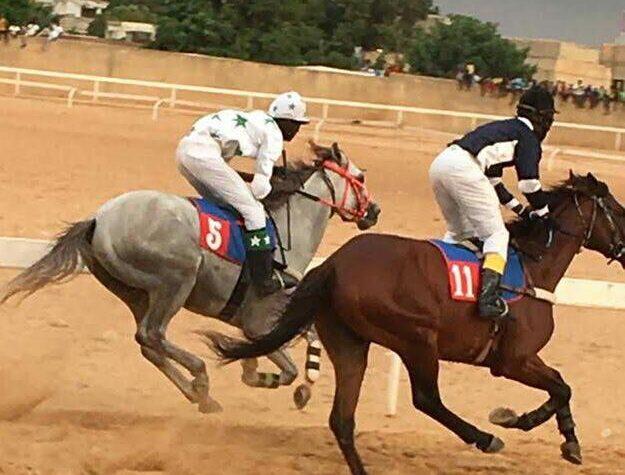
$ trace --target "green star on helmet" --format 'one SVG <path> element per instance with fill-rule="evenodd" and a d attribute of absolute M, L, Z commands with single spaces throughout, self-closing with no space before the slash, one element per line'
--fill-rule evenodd
<path fill-rule="evenodd" d="M 271 124 L 271 123 L 275 124 L 275 120 L 271 117 L 267 117 L 265 120 L 266 125 L 267 124 Z"/>
<path fill-rule="evenodd" d="M 246 124 L 248 121 L 249 120 L 239 114 L 237 114 L 235 120 L 234 118 L 235 123 L 235 127 L 240 127 L 238 126 L 245 127 L 246 127 Z"/>

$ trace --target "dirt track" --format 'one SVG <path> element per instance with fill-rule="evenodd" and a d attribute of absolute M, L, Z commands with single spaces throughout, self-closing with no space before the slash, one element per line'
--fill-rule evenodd
<path fill-rule="evenodd" d="M 239 381 L 239 366 L 211 369 L 213 395 L 223 403 L 226 412 L 215 416 L 200 416 L 142 356 L 133 340 L 134 323 L 124 307 L 87 275 L 61 288 L 47 289 L 21 305 L 0 308 L 0 473 L 14 474 L 135 473 L 311 473 L 322 474 L 347 473 L 325 423 L 332 399 L 333 380 L 328 362 L 309 409 L 302 414 L 293 408 L 290 388 L 267 391 L 247 389 Z M 470 448 L 411 408 L 406 380 L 403 374 L 398 418 L 384 418 L 387 354 L 380 348 L 374 348 L 358 414 L 358 443 L 371 473 L 550 473 L 625 474 L 625 430 L 623 426 L 625 387 L 620 372 L 625 354 L 622 343 L 625 327 L 621 312 L 562 308 L 557 309 L 557 332 L 543 356 L 563 374 L 574 390 L 574 408 L 587 463 L 575 469 L 558 458 L 560 438 L 553 421 L 529 434 L 493 429 L 486 420 L 491 408 L 506 404 L 520 411 L 536 407 L 546 396 L 503 380 L 492 380 L 485 371 L 453 365 L 443 365 L 441 386 L 446 402 L 463 416 L 503 437 L 508 446 L 501 455 L 486 456 Z M 151 188 L 187 194 L 192 192 L 176 173 L 172 157 L 176 141 L 193 120 L 191 116 L 167 115 L 157 123 L 150 122 L 147 111 L 83 106 L 70 110 L 51 102 L 1 98 L 0 137 L 3 158 L 0 164 L 0 185 L 4 191 L 0 207 L 0 235 L 51 238 L 65 222 L 84 218 L 109 198 L 130 189 Z M 384 209 L 378 231 L 417 236 L 435 235 L 443 230 L 425 178 L 429 161 L 450 137 L 443 134 L 407 133 L 361 127 L 334 126 L 322 134 L 323 141 L 338 139 L 357 164 L 367 169 L 367 182 Z M 625 176 L 620 165 L 564 157 L 547 176 L 552 182 L 565 177 L 570 166 L 582 172 L 592 170 L 607 179 L 616 195 L 625 202 Z M 210 361 L 210 355 L 191 331 L 217 324 L 183 312 L 174 321 L 170 337 Z M 584 252 L 572 267 L 571 276 L 625 281 L 622 270 L 606 267 L 603 259 Z M 325 256 L 357 231 L 337 221 L 331 225 L 320 253 Z M 0 271 L 0 284 L 14 275 L 15 271 Z M 303 361 L 302 347 L 294 349 L 299 362 Z M 294 156 L 302 149 L 302 141 L 293 147 Z"/>

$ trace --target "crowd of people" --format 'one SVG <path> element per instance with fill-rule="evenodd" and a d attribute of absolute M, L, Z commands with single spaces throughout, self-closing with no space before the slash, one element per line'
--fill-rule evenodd
<path fill-rule="evenodd" d="M 526 80 L 519 77 L 511 79 L 496 77 L 480 77 L 475 71 L 475 66 L 469 63 L 459 68 L 456 78 L 459 90 L 469 91 L 478 86 L 482 97 L 510 98 L 510 104 L 515 104 L 523 92 L 538 84 L 551 91 L 553 96 L 559 100 L 560 106 L 568 104 L 581 109 L 594 109 L 601 107 L 605 114 L 609 114 L 617 107 L 625 108 L 625 90 L 620 90 L 615 87 L 609 89 L 604 86 L 597 86 L 586 84 L 580 79 L 574 84 L 563 81 L 543 81 L 539 83 L 535 80 Z"/>
<path fill-rule="evenodd" d="M 28 45 L 28 39 L 41 35 L 46 36 L 46 41 L 42 44 L 42 49 L 46 50 L 51 43 L 57 40 L 63 35 L 64 31 L 57 20 L 53 20 L 44 29 L 34 20 L 24 25 L 11 25 L 5 16 L 0 16 L 0 44 L 9 45 L 12 39 L 19 39 L 21 48 L 26 48 Z"/>

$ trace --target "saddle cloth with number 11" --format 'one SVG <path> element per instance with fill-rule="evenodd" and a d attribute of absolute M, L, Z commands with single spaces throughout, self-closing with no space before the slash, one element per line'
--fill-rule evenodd
<path fill-rule="evenodd" d="M 440 240 L 429 240 L 440 252 L 447 265 L 451 298 L 457 301 L 476 302 L 480 291 L 482 260 L 475 252 L 461 245 L 447 243 Z M 502 281 L 502 285 L 509 288 L 522 289 L 526 287 L 526 279 L 519 253 L 514 248 L 509 248 L 507 263 Z M 501 296 L 508 302 L 512 302 L 522 298 L 522 295 L 510 292 L 504 291 Z"/>

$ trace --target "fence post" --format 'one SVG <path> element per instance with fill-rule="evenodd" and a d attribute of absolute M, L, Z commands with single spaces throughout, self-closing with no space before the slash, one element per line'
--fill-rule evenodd
<path fill-rule="evenodd" d="M 247 102 L 246 109 L 248 110 L 252 110 L 254 106 L 254 100 L 253 96 L 248 96 L 247 98 Z"/>
<path fill-rule="evenodd" d="M 390 366 L 388 374 L 387 387 L 387 405 L 386 416 L 391 417 L 396 415 L 397 411 L 397 405 L 399 385 L 401 362 L 400 358 L 396 353 L 388 351 L 388 354 L 390 358 Z"/>
<path fill-rule="evenodd" d="M 472 130 L 476 128 L 477 124 L 477 117 L 471 117 L 471 128 Z"/>
<path fill-rule="evenodd" d="M 400 127 L 403 125 L 403 116 L 404 112 L 401 110 L 399 110 L 397 116 L 396 126 L 399 128 Z"/>
<path fill-rule="evenodd" d="M 174 88 L 172 88 L 169 101 L 169 107 L 174 109 L 177 98 L 177 90 Z"/>
<path fill-rule="evenodd" d="M 16 95 L 16 96 L 20 94 L 20 90 L 21 74 L 22 73 L 18 72 L 16 74 L 16 79 L 14 95 Z"/>
<path fill-rule="evenodd" d="M 100 85 L 99 81 L 95 80 L 94 82 L 92 98 L 92 102 L 97 102 L 100 89 Z"/>
<path fill-rule="evenodd" d="M 615 149 L 616 151 L 620 151 L 621 150 L 622 140 L 622 134 L 621 132 L 617 132 L 616 135 L 615 145 Z"/>
<path fill-rule="evenodd" d="M 329 105 L 328 103 L 324 103 L 322 109 L 322 120 L 325 121 L 327 120 L 329 112 Z"/>

